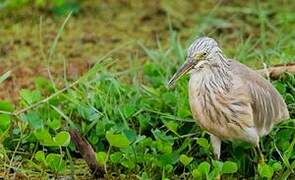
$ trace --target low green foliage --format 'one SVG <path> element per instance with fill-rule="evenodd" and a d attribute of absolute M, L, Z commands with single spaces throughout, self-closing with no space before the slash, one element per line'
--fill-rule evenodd
<path fill-rule="evenodd" d="M 53 153 L 49 153 L 47 156 L 43 151 L 37 151 L 35 155 L 35 160 L 40 163 L 43 167 L 43 168 L 47 168 L 55 173 L 63 173 L 66 165 L 64 160 L 63 159 L 62 155 Z M 37 164 L 36 166 L 38 166 Z"/>
<path fill-rule="evenodd" d="M 40 106 L 19 115 L 21 126 L 16 126 L 12 124 L 11 115 L 1 114 L 0 120 L 2 121 L 0 128 L 4 131 L 13 125 L 14 130 L 2 141 L 5 148 L 15 149 L 16 143 L 10 143 L 12 139 L 18 138 L 22 139 L 21 143 L 22 149 L 35 154 L 35 161 L 36 167 L 48 169 L 55 173 L 63 173 L 66 166 L 66 160 L 63 154 L 56 153 L 61 149 L 67 149 L 71 152 L 76 152 L 75 147 L 70 142 L 70 136 L 64 128 L 71 128 L 71 123 L 80 129 L 82 133 L 89 141 L 97 152 L 96 157 L 99 164 L 107 166 L 111 171 L 123 173 L 132 173 L 141 174 L 142 178 L 147 177 L 151 178 L 180 176 L 185 172 L 189 173 L 188 177 L 210 179 L 221 175 L 225 177 L 247 177 L 257 174 L 265 178 L 277 177 L 291 170 L 291 165 L 294 161 L 294 131 L 293 120 L 286 121 L 274 129 L 268 137 L 262 139 L 263 149 L 266 159 L 266 164 L 257 165 L 258 158 L 247 143 L 237 143 L 225 142 L 222 151 L 222 161 L 213 161 L 212 149 L 207 136 L 195 123 L 191 116 L 187 98 L 187 87 L 185 78 L 180 81 L 175 89 L 168 91 L 164 83 L 174 68 L 176 63 L 165 64 L 169 61 L 174 61 L 172 52 L 171 57 L 164 57 L 160 60 L 146 62 L 144 70 L 144 85 L 138 81 L 133 84 L 127 84 L 122 82 L 103 69 L 99 69 L 99 74 L 90 77 L 82 82 L 74 89 L 69 89 Z M 279 80 L 274 81 L 274 85 L 279 89 L 288 104 L 291 115 L 294 119 L 294 101 L 290 96 L 295 96 L 294 85 L 294 76 L 285 73 Z M 43 87 L 32 90 L 22 90 L 20 94 L 22 107 L 28 107 L 44 98 L 40 90 L 52 91 L 50 82 L 45 83 L 41 81 L 36 81 L 36 87 Z M 7 102 L 1 102 L 0 106 L 3 110 L 12 111 L 13 107 Z M 35 149 L 46 149 L 46 153 Z M 158 67 L 157 69 L 149 67 Z"/>

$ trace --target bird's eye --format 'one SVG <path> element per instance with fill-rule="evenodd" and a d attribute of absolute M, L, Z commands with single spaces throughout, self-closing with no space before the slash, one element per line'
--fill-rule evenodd
<path fill-rule="evenodd" d="M 207 54 L 207 52 L 203 52 L 203 56 L 206 56 Z"/>

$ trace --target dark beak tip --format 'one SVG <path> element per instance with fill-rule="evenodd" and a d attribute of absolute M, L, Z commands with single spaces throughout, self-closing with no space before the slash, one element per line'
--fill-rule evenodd
<path fill-rule="evenodd" d="M 168 89 L 172 89 L 173 88 L 175 84 L 171 81 L 168 81 L 166 84 L 166 88 Z"/>

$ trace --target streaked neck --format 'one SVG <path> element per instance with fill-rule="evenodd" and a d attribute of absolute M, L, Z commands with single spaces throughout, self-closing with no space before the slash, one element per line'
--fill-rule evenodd
<path fill-rule="evenodd" d="M 198 90 L 200 94 L 211 93 L 217 93 L 222 91 L 227 93 L 232 85 L 232 76 L 230 72 L 230 66 L 228 62 L 225 58 L 222 53 L 219 53 L 214 56 L 215 59 L 210 59 L 210 64 L 206 67 L 198 71 L 192 73 L 191 75 L 191 79 L 190 83 L 194 83 L 196 90 Z"/>

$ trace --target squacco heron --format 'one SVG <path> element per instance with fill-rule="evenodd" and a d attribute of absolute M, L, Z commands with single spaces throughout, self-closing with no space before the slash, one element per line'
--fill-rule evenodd
<path fill-rule="evenodd" d="M 289 114 L 287 106 L 280 95 L 270 83 L 253 70 L 242 64 L 232 59 L 227 59 L 215 40 L 208 37 L 202 37 L 195 40 L 188 49 L 186 62 L 179 68 L 168 83 L 168 87 L 171 87 L 182 75 L 190 73 L 189 88 L 189 101 L 193 117 L 202 128 L 210 134 L 210 140 L 212 145 L 215 158 L 220 159 L 221 140 L 234 140 L 236 139 L 248 142 L 256 146 L 263 161 L 263 156 L 259 147 L 259 137 L 269 134 L 274 124 L 289 118 Z"/>

